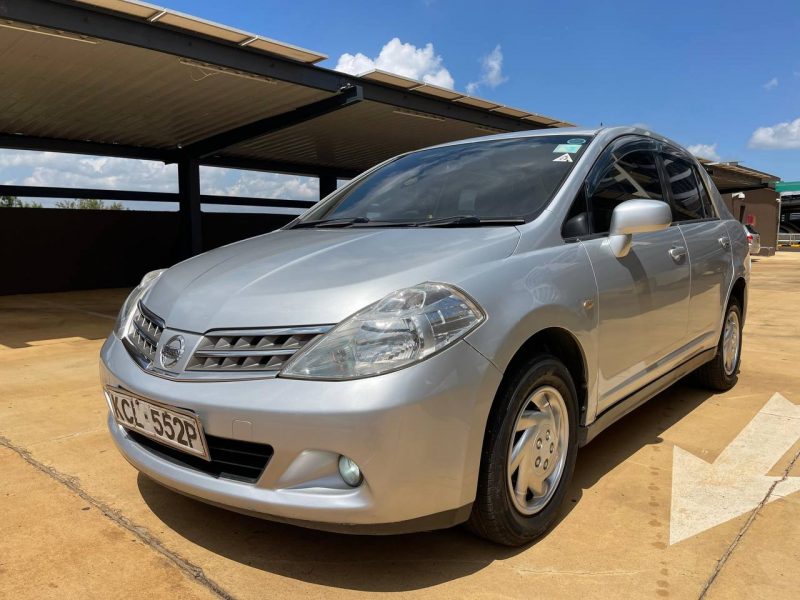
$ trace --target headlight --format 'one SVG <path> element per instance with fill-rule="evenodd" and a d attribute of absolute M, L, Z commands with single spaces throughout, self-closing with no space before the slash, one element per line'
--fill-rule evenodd
<path fill-rule="evenodd" d="M 129 295 L 123 304 L 116 321 L 114 331 L 121 340 L 127 332 L 130 325 L 130 321 L 134 313 L 134 309 L 139 301 L 166 269 L 161 269 L 146 273 L 139 284 Z"/>
<path fill-rule="evenodd" d="M 420 361 L 452 344 L 480 324 L 486 318 L 481 308 L 461 291 L 442 283 L 425 283 L 394 292 L 350 317 L 326 334 L 293 356 L 281 372 L 280 376 L 293 378 L 338 380 L 362 378 L 393 371 Z"/>

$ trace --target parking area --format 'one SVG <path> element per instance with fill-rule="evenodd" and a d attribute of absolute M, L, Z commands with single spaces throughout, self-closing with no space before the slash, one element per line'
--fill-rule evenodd
<path fill-rule="evenodd" d="M 352 597 L 387 592 L 411 596 L 499 598 L 546 597 L 791 598 L 800 587 L 800 459 L 800 372 L 797 361 L 798 330 L 789 299 L 800 290 L 800 253 L 779 253 L 772 258 L 754 259 L 740 383 L 727 394 L 713 394 L 679 383 L 612 427 L 581 451 L 568 502 L 555 528 L 538 542 L 521 549 L 497 548 L 459 529 L 393 537 L 353 537 L 317 532 L 238 515 L 182 497 L 140 476 L 115 450 L 105 428 L 106 407 L 98 382 L 96 357 L 127 291 L 113 290 L 1 297 L 0 306 L 0 596 L 12 598 L 179 596 L 183 598 Z"/>

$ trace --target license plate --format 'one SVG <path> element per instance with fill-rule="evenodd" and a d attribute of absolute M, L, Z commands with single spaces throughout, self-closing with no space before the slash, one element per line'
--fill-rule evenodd
<path fill-rule="evenodd" d="M 110 407 L 116 421 L 125 428 L 133 430 L 169 446 L 210 461 L 203 430 L 196 415 L 182 411 L 112 388 L 107 388 Z"/>

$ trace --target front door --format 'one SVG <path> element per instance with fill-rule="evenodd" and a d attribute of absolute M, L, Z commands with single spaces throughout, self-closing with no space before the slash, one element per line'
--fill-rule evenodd
<path fill-rule="evenodd" d="M 616 257 L 609 247 L 608 234 L 613 208 L 627 200 L 643 198 L 666 201 L 657 163 L 655 141 L 638 138 L 622 138 L 611 144 L 588 177 L 585 192 L 592 230 L 591 235 L 581 241 L 592 263 L 598 287 L 598 354 L 599 382 L 598 414 L 669 370 L 681 356 L 687 337 L 690 290 L 690 263 L 685 240 L 679 227 L 674 225 L 665 230 L 634 235 L 631 251 L 623 258 Z"/>

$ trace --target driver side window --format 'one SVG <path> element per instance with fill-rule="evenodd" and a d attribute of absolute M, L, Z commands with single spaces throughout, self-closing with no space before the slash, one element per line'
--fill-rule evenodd
<path fill-rule="evenodd" d="M 575 240 L 587 237 L 607 234 L 610 228 L 611 216 L 615 207 L 625 201 L 633 199 L 652 199 L 667 202 L 665 198 L 656 157 L 657 145 L 653 140 L 627 137 L 613 141 L 596 162 L 573 203 L 562 227 L 562 236 L 567 240 Z"/>
<path fill-rule="evenodd" d="M 588 208 L 591 214 L 592 234 L 607 233 L 610 228 L 611 216 L 615 207 L 625 201 L 633 199 L 645 199 L 664 200 L 657 166 L 655 153 L 648 149 L 636 150 L 625 152 L 625 146 L 617 152 L 611 152 L 608 162 L 602 172 L 589 187 Z"/>

